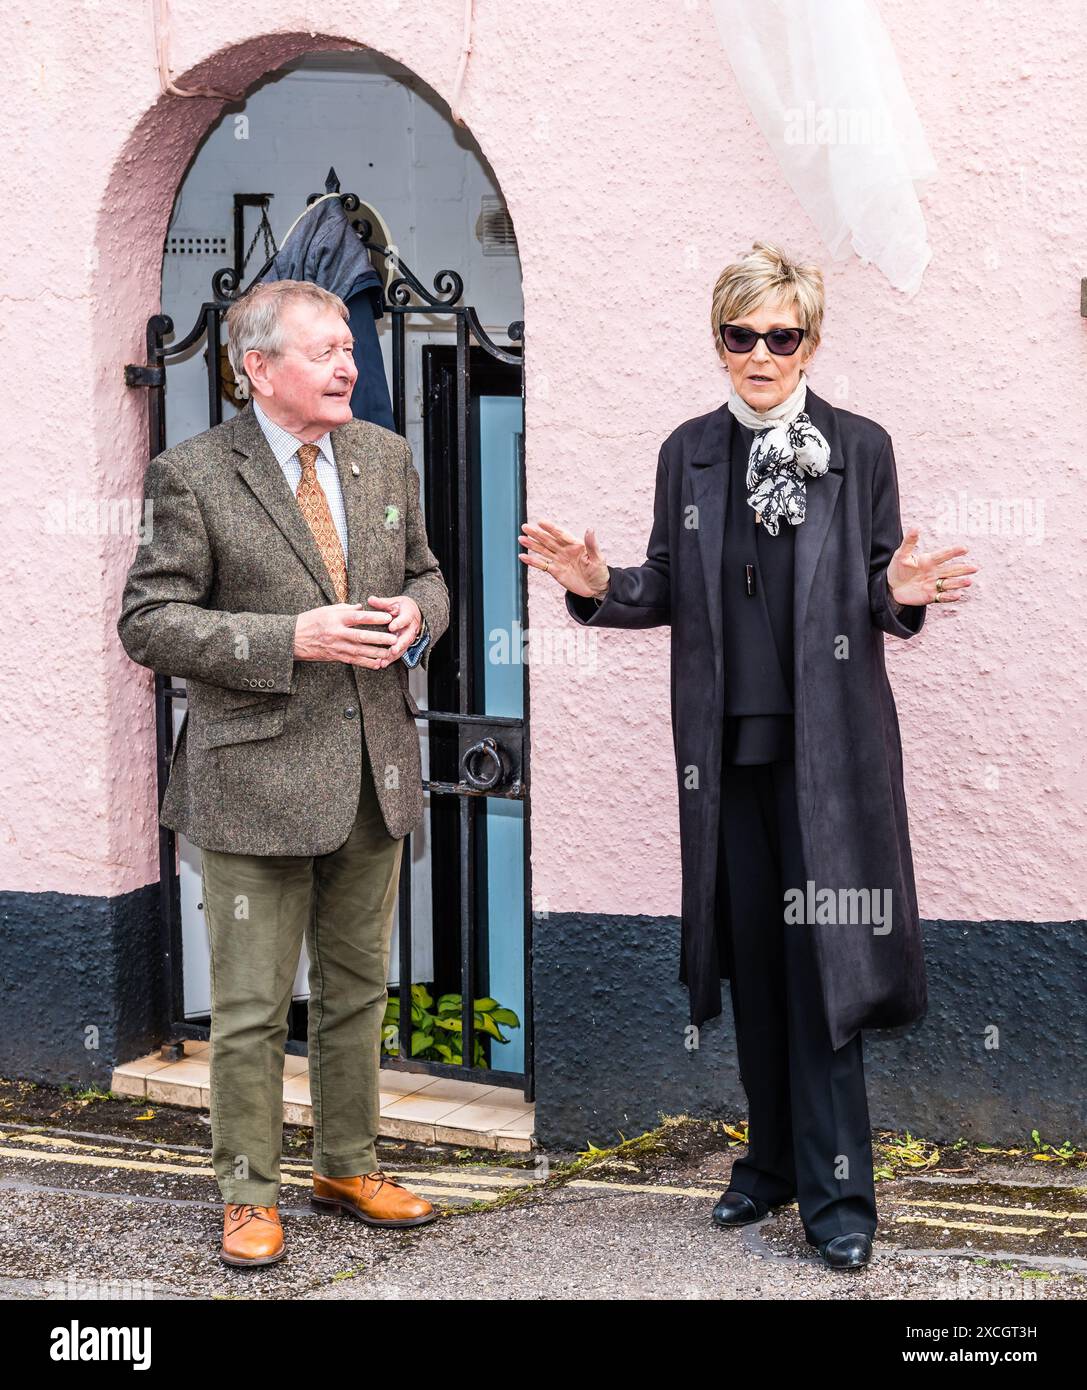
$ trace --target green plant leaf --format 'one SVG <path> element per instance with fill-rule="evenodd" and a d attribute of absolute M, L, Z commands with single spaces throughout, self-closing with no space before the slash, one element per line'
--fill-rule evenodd
<path fill-rule="evenodd" d="M 476 1013 L 474 1017 L 477 1030 L 493 1037 L 500 1042 L 504 1042 L 509 1041 L 503 1037 L 490 1015 Z"/>

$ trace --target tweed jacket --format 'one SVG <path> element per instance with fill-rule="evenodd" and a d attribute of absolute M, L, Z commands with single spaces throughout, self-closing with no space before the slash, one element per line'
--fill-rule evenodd
<path fill-rule="evenodd" d="M 406 665 L 400 659 L 380 671 L 341 662 L 297 661 L 292 653 L 297 615 L 337 599 L 320 550 L 249 404 L 235 417 L 152 458 L 144 480 L 152 525 L 135 553 L 125 586 L 116 630 L 132 661 L 187 682 L 187 710 L 177 739 L 159 820 L 202 848 L 233 853 L 311 855 L 328 853 L 345 843 L 358 812 L 365 748 L 383 818 L 390 835 L 399 839 L 420 823 L 423 811 L 420 747 Z M 348 525 L 348 602 L 365 604 L 367 597 L 407 594 L 417 602 L 432 634 L 419 663 L 424 669 L 449 620 L 448 591 L 428 542 L 419 504 L 419 481 L 406 440 L 381 426 L 357 419 L 331 430 Z"/>

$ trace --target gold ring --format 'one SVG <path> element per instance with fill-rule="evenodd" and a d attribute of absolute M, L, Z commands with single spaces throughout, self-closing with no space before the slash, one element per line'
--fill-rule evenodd
<path fill-rule="evenodd" d="M 937 578 L 936 583 L 936 594 L 942 593 L 944 585 L 944 580 L 942 576 Z"/>
<path fill-rule="evenodd" d="M 549 571 L 550 559 L 547 559 L 544 564 L 545 571 Z"/>

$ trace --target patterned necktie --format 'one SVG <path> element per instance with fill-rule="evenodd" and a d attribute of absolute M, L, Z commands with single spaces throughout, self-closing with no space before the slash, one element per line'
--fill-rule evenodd
<path fill-rule="evenodd" d="M 302 476 L 295 494 L 302 513 L 310 527 L 334 585 L 338 600 L 342 603 L 347 602 L 347 570 L 343 548 L 333 520 L 327 497 L 317 477 L 315 464 L 319 451 L 317 444 L 301 444 L 297 451 L 302 467 Z"/>

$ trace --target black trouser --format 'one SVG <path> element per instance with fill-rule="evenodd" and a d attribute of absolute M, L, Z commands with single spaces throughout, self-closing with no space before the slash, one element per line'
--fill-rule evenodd
<path fill-rule="evenodd" d="M 816 1244 L 848 1231 L 875 1235 L 877 1224 L 869 1117 L 863 1070 L 861 1033 L 835 1053 L 829 1037 L 810 926 L 784 922 L 786 887 L 804 888 L 806 877 L 796 806 L 794 764 L 785 761 L 749 766 L 722 765 L 720 869 L 727 873 L 732 945 L 730 977 L 740 1074 L 749 1105 L 749 1153 L 734 1164 L 729 1188 L 774 1205 L 796 1198 L 807 1237 Z"/>

